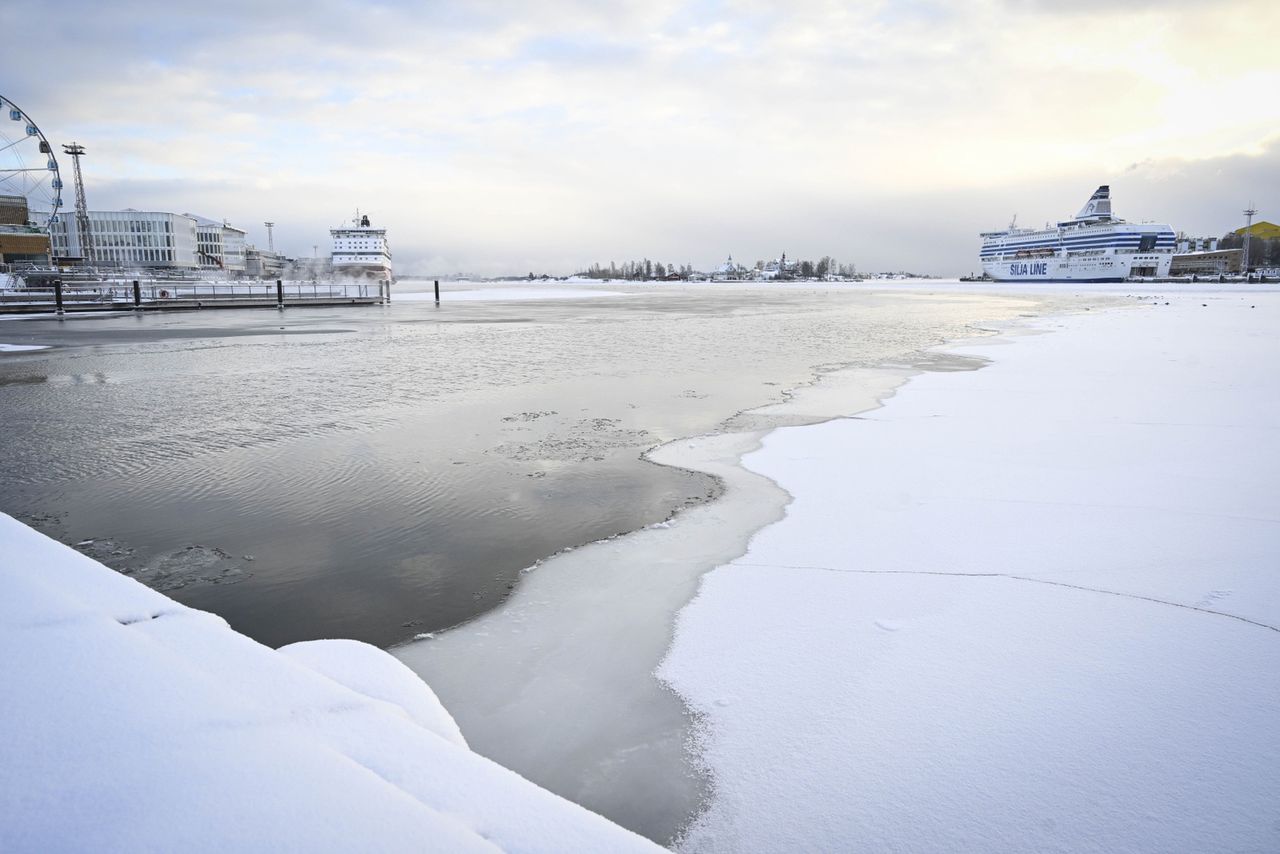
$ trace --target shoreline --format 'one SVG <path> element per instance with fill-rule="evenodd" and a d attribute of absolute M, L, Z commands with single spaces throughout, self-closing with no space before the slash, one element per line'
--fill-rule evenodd
<path fill-rule="evenodd" d="M 676 509 L 668 520 L 632 532 L 561 551 L 532 565 L 505 603 L 464 624 L 390 650 L 438 691 L 476 749 L 544 786 L 658 842 L 674 843 L 705 806 L 711 785 L 689 747 L 699 731 L 695 714 L 655 673 L 671 647 L 678 613 L 693 599 L 704 574 L 741 556 L 756 533 L 784 517 L 791 496 L 773 481 L 750 472 L 741 461 L 778 428 L 819 424 L 875 410 L 921 372 L 980 369 L 984 363 L 938 351 L 993 334 L 986 321 L 967 325 L 967 333 L 869 367 L 815 367 L 812 379 L 783 392 L 782 400 L 738 412 L 724 419 L 715 432 L 672 440 L 644 452 L 644 460 L 713 476 L 721 486 L 719 498 Z M 1043 300 L 1025 313 L 998 322 L 1002 327 L 1071 310 L 1077 301 Z M 479 690 L 471 683 L 478 672 L 495 685 Z M 609 655 L 593 655 L 602 645 L 615 644 Z"/>
<path fill-rule="evenodd" d="M 459 852 L 660 851 L 656 846 L 472 753 L 431 689 L 384 651 L 353 640 L 305 641 L 274 650 L 236 632 L 217 616 L 186 607 L 0 513 L 0 636 L 7 652 L 0 664 L 5 689 L 5 761 L 0 764 L 0 849 L 7 851 L 418 851 L 426 848 Z"/>
<path fill-rule="evenodd" d="M 974 331 L 961 327 L 978 319 L 1011 316 L 1045 299 L 949 293 L 931 283 L 910 293 L 855 292 L 843 287 L 635 287 L 623 298 L 505 302 L 404 303 L 370 315 L 352 311 L 342 324 L 310 309 L 272 322 L 221 312 L 194 317 L 22 322 L 23 343 L 59 345 L 45 354 L 0 354 L 0 391 L 31 427 L 59 417 L 68 400 L 103 406 L 107 434 L 92 454 L 75 430 L 54 431 L 43 444 L 16 437 L 6 476 L 5 505 L 56 537 L 120 569 L 159 581 L 186 604 L 216 612 L 269 646 L 316 637 L 353 637 L 386 647 L 467 621 L 503 599 L 528 566 L 558 551 L 664 520 L 672 510 L 713 490 L 711 480 L 647 463 L 640 453 L 664 440 L 707 432 L 739 410 L 781 400 L 781 390 L 811 381 L 829 363 L 867 365 Z M 156 399 L 175 401 L 155 418 L 135 416 Z M 246 377 L 222 390 L 214 378 L 224 368 Z M 291 391 L 297 376 L 311 386 L 311 404 Z M 60 483 L 82 483 L 64 503 Z"/>

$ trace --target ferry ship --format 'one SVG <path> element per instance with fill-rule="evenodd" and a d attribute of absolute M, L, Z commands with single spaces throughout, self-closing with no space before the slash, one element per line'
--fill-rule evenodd
<path fill-rule="evenodd" d="M 331 265 L 335 276 L 365 277 L 392 282 L 391 254 L 386 237 L 386 230 L 372 227 L 368 215 L 361 216 L 358 210 L 352 226 L 335 228 L 330 231 L 333 243 Z"/>
<path fill-rule="evenodd" d="M 981 261 L 984 272 L 993 279 L 1000 281 L 1040 281 L 1119 282 L 1131 277 L 1160 277 L 1168 275 L 1175 248 L 1175 233 L 1168 224 L 1128 223 L 1112 216 L 1109 185 L 1098 188 L 1074 219 L 1040 229 L 1017 228 L 1016 221 L 1003 231 L 982 233 Z"/>

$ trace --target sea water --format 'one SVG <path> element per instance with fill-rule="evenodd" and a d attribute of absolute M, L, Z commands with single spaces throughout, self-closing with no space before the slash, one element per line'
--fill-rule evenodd
<path fill-rule="evenodd" d="M 739 490 L 740 506 L 712 501 L 735 476 L 735 458 L 771 426 L 830 417 L 870 405 L 851 392 L 809 407 L 792 405 L 838 387 L 814 381 L 917 367 L 926 349 L 1042 306 L 1040 298 L 968 293 L 946 282 L 875 291 L 859 285 L 607 285 L 447 286 L 441 302 L 405 298 L 385 307 L 198 312 L 0 321 L 0 342 L 52 344 L 51 349 L 0 356 L 0 508 L 187 604 L 224 615 L 235 628 L 271 645 L 318 637 L 351 637 L 389 646 L 466 624 L 399 652 L 436 688 L 476 750 L 659 841 L 674 837 L 707 784 L 684 758 L 691 725 L 678 701 L 649 675 L 666 648 L 675 611 L 693 594 L 699 573 L 733 556 L 753 529 L 778 514 L 786 496 Z M 637 529 L 660 536 L 680 509 L 711 518 L 653 553 L 605 538 Z M 681 465 L 677 442 L 646 458 L 649 449 L 706 433 L 720 465 Z M 561 550 L 601 540 L 601 544 L 525 569 Z"/>

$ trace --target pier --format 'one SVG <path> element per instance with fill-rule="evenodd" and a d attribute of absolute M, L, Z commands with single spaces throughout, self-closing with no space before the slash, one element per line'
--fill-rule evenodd
<path fill-rule="evenodd" d="M 293 306 L 376 305 L 390 303 L 390 284 L 386 282 L 258 282 L 174 282 L 133 280 L 75 284 L 55 282 L 45 286 L 0 288 L 0 314 L 105 312 L 110 311 L 163 311 L 238 308 L 283 308 Z"/>

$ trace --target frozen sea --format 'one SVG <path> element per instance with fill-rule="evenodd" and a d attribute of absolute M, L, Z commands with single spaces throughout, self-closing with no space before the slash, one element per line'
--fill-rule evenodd
<path fill-rule="evenodd" d="M 645 368 L 603 357 L 629 353 L 612 336 L 575 356 L 585 413 L 570 429 L 521 442 L 476 430 L 484 452 L 515 463 L 562 462 L 569 477 L 606 461 L 587 438 L 617 426 L 604 407 L 609 376 L 638 413 L 631 444 L 615 448 L 637 468 L 712 486 L 658 512 L 658 521 L 546 556 L 530 545 L 510 594 L 447 630 L 432 630 L 392 651 L 435 688 L 472 748 L 541 785 L 678 850 L 1273 850 L 1276 794 L 1275 456 L 1262 453 L 1274 431 L 1274 294 L 1265 288 L 1043 289 L 1034 296 L 955 283 L 904 283 L 886 287 L 620 288 L 510 286 L 456 290 L 441 308 L 410 298 L 383 313 L 409 312 L 416 324 L 461 322 L 470 302 L 476 325 L 502 325 L 527 302 L 551 342 L 569 317 L 602 325 L 657 300 L 687 332 Z M 106 386 L 22 372 L 49 359 L 102 347 L 94 328 L 0 322 L 0 388 Z M 234 553 L 198 543 L 128 572 L 173 592 L 210 587 L 252 595 L 255 574 L 225 570 Z M 118 346 L 253 337 L 250 326 L 229 324 L 217 335 L 209 314 L 204 325 L 147 324 L 110 338 Z M 302 515 L 330 500 L 362 513 L 350 495 L 284 493 Z M 683 429 L 656 430 L 675 400 L 702 401 Z M 77 540 L 81 550 L 131 557 L 135 552 L 117 536 Z M 539 424 L 562 410 L 528 408 L 496 417 L 501 426 Z M 462 438 L 473 427 L 445 397 L 436 423 Z M 81 421 L 85 448 L 114 408 L 102 402 Z M 21 579 L 41 587 L 59 563 L 33 557 Z M 308 331 L 303 313 L 300 335 L 332 335 L 369 315 Z M 37 445 L 30 430 L 10 430 L 6 450 Z M 106 628 L 132 637 L 135 620 L 115 615 Z M 20 423 L 12 398 L 0 397 L 8 428 Z M 32 519 L 52 528 L 67 522 L 62 510 Z M 807 347 L 809 331 L 845 331 Z M 744 367 L 744 353 L 779 352 Z M 460 561 L 456 579 L 482 577 Z M 567 505 L 542 508 L 554 523 Z M 22 629 L 68 626 L 25 620 Z M 31 672 L 66 678 L 61 666 Z M 367 568 L 369 589 L 385 581 Z M 295 361 L 304 375 L 325 369 Z"/>

